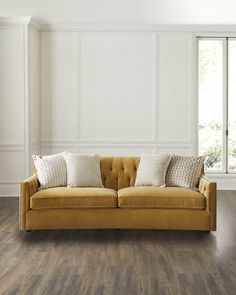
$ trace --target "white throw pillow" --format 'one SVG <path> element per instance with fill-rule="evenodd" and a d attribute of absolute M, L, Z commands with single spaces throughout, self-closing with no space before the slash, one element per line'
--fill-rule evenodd
<path fill-rule="evenodd" d="M 140 163 L 137 171 L 137 175 L 135 183 L 135 186 L 157 186 L 164 187 L 165 185 L 165 179 L 167 168 L 168 167 L 171 156 L 167 154 L 162 155 L 156 154 L 143 154 L 140 159 Z"/>
<path fill-rule="evenodd" d="M 66 175 L 66 165 L 63 156 L 64 153 L 59 153 L 61 154 L 49 155 L 47 156 L 33 155 L 34 164 L 37 171 L 37 173 L 41 188 L 44 189 L 54 187 L 62 186 L 66 186 L 67 182 Z"/>
<path fill-rule="evenodd" d="M 175 186 L 184 187 L 192 189 L 197 190 L 197 186 L 203 167 L 205 158 L 202 156 L 198 157 L 192 156 L 181 156 L 173 155 L 170 162 L 167 172 L 166 178 L 166 182 L 167 186 Z"/>
<path fill-rule="evenodd" d="M 70 153 L 67 153 L 63 155 L 66 163 L 67 171 L 67 186 L 74 187 L 103 187 L 101 176 L 100 163 L 100 156 L 98 155 L 82 155 Z"/>

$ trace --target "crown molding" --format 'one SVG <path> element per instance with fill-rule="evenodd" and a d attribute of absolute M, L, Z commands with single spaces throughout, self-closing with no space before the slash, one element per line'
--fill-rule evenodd
<path fill-rule="evenodd" d="M 183 32 L 187 32 L 196 33 L 200 35 L 208 34 L 227 33 L 236 33 L 236 24 L 168 24 L 146 23 L 50 23 L 46 24 L 31 16 L 18 16 L 16 17 L 0 17 L 0 26 L 13 26 L 26 25 L 39 31 L 46 32 L 50 31 L 61 32 L 125 32 Z"/>
<path fill-rule="evenodd" d="M 30 18 L 30 22 L 28 23 L 31 28 L 32 26 L 32 28 L 37 30 L 40 31 L 42 26 L 42 23 L 40 22 L 36 19 L 32 17 Z"/>
<path fill-rule="evenodd" d="M 229 25 L 223 24 L 222 25 L 216 24 L 165 24 L 166 25 L 151 23 L 138 24 L 124 23 L 120 24 L 110 23 L 76 23 L 78 24 L 60 23 L 55 24 L 41 24 L 40 30 L 44 32 L 51 31 L 74 32 L 72 31 L 81 32 L 136 32 L 134 31 L 143 32 L 190 32 L 194 33 L 205 32 L 209 33 L 226 32 L 236 32 L 236 24 Z"/>
<path fill-rule="evenodd" d="M 17 17 L 0 17 L 0 25 L 21 25 L 28 24 L 30 22 L 31 18 L 31 16 L 21 16 Z"/>
<path fill-rule="evenodd" d="M 0 26 L 16 26 L 23 25 L 21 26 L 27 25 L 37 30 L 40 30 L 41 26 L 41 23 L 37 20 L 34 18 L 30 16 L 21 16 L 17 17 L 0 17 Z"/>

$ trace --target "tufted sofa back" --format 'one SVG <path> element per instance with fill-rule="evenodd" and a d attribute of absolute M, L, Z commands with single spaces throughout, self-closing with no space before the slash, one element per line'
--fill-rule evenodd
<path fill-rule="evenodd" d="M 101 172 L 103 184 L 105 188 L 110 188 L 116 190 L 127 187 L 134 186 L 136 175 L 137 169 L 140 161 L 140 157 L 101 157 Z"/>

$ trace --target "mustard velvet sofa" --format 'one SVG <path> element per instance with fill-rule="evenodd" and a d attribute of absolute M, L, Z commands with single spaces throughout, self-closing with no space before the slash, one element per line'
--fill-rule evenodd
<path fill-rule="evenodd" d="M 39 190 L 39 182 L 36 174 L 31 177 L 20 184 L 20 229 L 26 231 L 35 230 L 58 229 L 159 229 L 186 230 L 195 230 L 212 231 L 216 230 L 216 183 L 212 182 L 202 175 L 199 181 L 199 191 L 194 191 L 186 188 L 174 187 L 168 187 L 162 188 L 149 186 L 139 187 L 134 187 L 136 172 L 139 164 L 140 158 L 136 157 L 101 157 L 101 171 L 104 188 L 79 188 L 59 187 L 42 190 Z"/>

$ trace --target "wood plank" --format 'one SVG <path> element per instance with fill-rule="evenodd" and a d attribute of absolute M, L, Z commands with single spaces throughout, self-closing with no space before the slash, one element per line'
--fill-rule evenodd
<path fill-rule="evenodd" d="M 71 230 L 19 232 L 18 227 L 18 198 L 0 198 L 0 294 L 81 294 L 85 295 L 102 294 L 135 294 L 182 294 L 236 294 L 236 192 L 230 191 L 220 191 L 218 195 L 218 228 L 216 232 L 210 233 L 190 231 L 133 230 Z"/>

